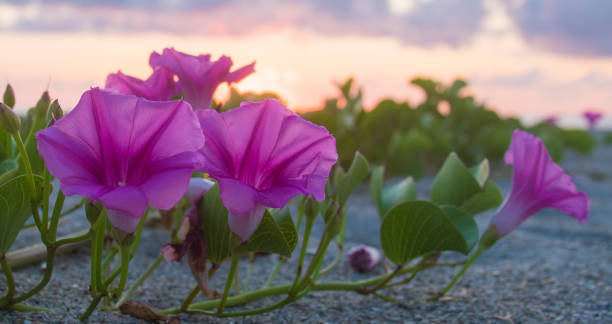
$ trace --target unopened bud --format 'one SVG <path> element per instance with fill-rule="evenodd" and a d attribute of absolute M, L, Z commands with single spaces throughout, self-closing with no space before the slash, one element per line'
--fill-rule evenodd
<path fill-rule="evenodd" d="M 57 99 L 55 99 L 51 104 L 49 109 L 50 115 L 52 121 L 55 121 L 63 117 L 63 111 Z"/>
<path fill-rule="evenodd" d="M 48 91 L 44 91 L 41 97 L 38 101 L 35 108 L 35 111 L 38 117 L 40 117 L 44 118 L 47 114 L 51 102 L 50 97 Z"/>
<path fill-rule="evenodd" d="M 7 105 L 8 107 L 13 108 L 15 104 L 15 96 L 14 91 L 11 85 L 9 84 L 7 84 L 3 97 L 3 103 Z"/>
<path fill-rule="evenodd" d="M 373 270 L 376 265 L 380 262 L 381 256 L 380 252 L 375 248 L 364 245 L 360 245 L 351 249 L 348 253 L 348 259 L 350 264 L 352 268 L 359 272 L 369 272 Z"/>
<path fill-rule="evenodd" d="M 21 121 L 19 117 L 15 112 L 4 103 L 0 103 L 0 126 L 5 129 L 8 133 L 12 134 L 16 134 L 20 129 Z"/>

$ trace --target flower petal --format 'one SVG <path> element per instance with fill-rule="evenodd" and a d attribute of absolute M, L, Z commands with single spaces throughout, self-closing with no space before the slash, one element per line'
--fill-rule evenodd
<path fill-rule="evenodd" d="M 265 209 L 263 205 L 258 204 L 246 214 L 242 215 L 236 215 L 230 212 L 228 215 L 228 223 L 231 231 L 235 234 L 244 242 L 250 238 L 257 228 L 262 220 Z"/>
<path fill-rule="evenodd" d="M 135 187 L 120 187 L 103 195 L 101 198 L 103 205 L 107 210 L 107 216 L 112 225 L 117 228 L 128 233 L 132 233 L 136 228 L 140 219 L 147 210 L 147 201 L 145 196 L 139 188 Z"/>
<path fill-rule="evenodd" d="M 185 196 L 190 203 L 196 204 L 205 193 L 213 186 L 214 186 L 214 182 L 203 178 L 190 178 L 188 188 Z"/>

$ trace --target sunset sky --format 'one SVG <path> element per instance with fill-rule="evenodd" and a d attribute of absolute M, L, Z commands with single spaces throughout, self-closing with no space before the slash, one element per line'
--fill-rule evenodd
<path fill-rule="evenodd" d="M 0 1 L 0 87 L 10 81 L 17 93 L 17 107 L 22 110 L 33 104 L 45 88 L 67 108 L 74 106 L 82 92 L 92 86 L 103 86 L 106 75 L 117 70 L 145 79 L 151 72 L 148 62 L 149 53 L 171 46 L 190 54 L 209 53 L 215 58 L 223 54 L 231 56 L 237 67 L 256 61 L 256 73 L 236 85 L 240 90 L 273 91 L 282 96 L 291 108 L 300 110 L 321 107 L 324 98 L 337 95 L 334 85 L 353 75 L 364 91 L 366 107 L 386 97 L 418 103 L 422 95 L 407 82 L 415 76 L 428 76 L 449 82 L 458 76 L 470 82 L 468 92 L 503 114 L 535 119 L 553 115 L 563 115 L 575 125 L 582 110 L 590 109 L 612 114 L 612 1 L 538 0 L 506 1 L 482 0 L 303 0 L 287 1 L 271 0 L 233 1 L 227 0 L 193 1 L 167 0 L 97 1 L 57 0 L 53 1 Z M 604 124 L 612 125 L 610 116 Z"/>

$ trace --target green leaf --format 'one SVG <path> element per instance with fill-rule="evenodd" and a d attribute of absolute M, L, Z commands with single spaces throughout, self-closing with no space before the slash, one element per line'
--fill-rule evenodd
<path fill-rule="evenodd" d="M 503 196 L 497 185 L 491 181 L 487 181 L 484 186 L 483 192 L 476 194 L 462 204 L 460 208 L 472 215 L 478 214 L 482 212 L 498 206 L 503 202 Z"/>
<path fill-rule="evenodd" d="M 27 180 L 24 174 L 11 179 L 0 185 L 0 254 L 7 252 L 27 220 L 31 216 L 30 199 L 30 191 L 28 187 Z"/>
<path fill-rule="evenodd" d="M 571 129 L 567 130 L 563 130 L 563 138 L 566 146 L 579 152 L 584 154 L 588 154 L 594 149 L 596 145 L 596 141 L 594 136 L 587 132 L 582 130 L 576 129 Z"/>
<path fill-rule="evenodd" d="M 459 159 L 455 153 L 451 153 L 446 160 L 434 180 L 431 192 L 431 200 L 440 205 L 447 205 L 460 206 L 469 199 L 476 194 L 482 192 L 482 188 L 472 174 Z"/>
<path fill-rule="evenodd" d="M 417 257 L 438 251 L 454 251 L 466 254 L 470 251 L 469 243 L 450 217 L 446 215 L 442 209 L 431 203 L 424 201 L 408 201 L 400 204 L 392 208 L 383 219 L 380 231 L 381 244 L 386 256 L 395 264 L 402 265 Z M 457 222 L 461 224 L 464 219 L 459 216 Z"/>
<path fill-rule="evenodd" d="M 479 236 L 479 232 L 478 227 L 472 216 L 465 211 L 456 207 L 452 206 L 442 206 L 441 208 L 462 235 L 466 243 L 467 251 L 470 252 L 478 241 Z"/>
<path fill-rule="evenodd" d="M 235 249 L 235 253 L 260 252 L 264 252 L 275 253 L 286 257 L 290 257 L 297 243 L 298 238 L 296 230 L 288 210 L 277 213 L 277 218 L 273 217 L 268 210 L 266 210 L 259 226 L 249 240 Z"/>
<path fill-rule="evenodd" d="M 220 192 L 219 185 L 217 183 L 205 193 L 199 204 L 198 209 L 201 221 L 201 227 L 204 235 L 204 239 L 207 247 L 207 256 L 210 261 L 214 263 L 220 263 L 231 256 L 232 248 L 232 235 L 228 223 L 228 211 L 223 204 L 219 197 Z"/>
<path fill-rule="evenodd" d="M 480 186 L 483 187 L 485 183 L 486 183 L 489 176 L 490 171 L 490 167 L 488 159 L 484 159 L 480 164 L 471 168 L 470 167 L 470 171 Z"/>
<path fill-rule="evenodd" d="M 365 179 L 368 174 L 369 170 L 369 166 L 367 161 L 364 156 L 360 152 L 356 152 L 350 167 L 346 173 L 338 181 L 336 190 L 338 195 L 338 200 L 341 205 L 345 204 L 351 194 L 356 188 Z"/>
<path fill-rule="evenodd" d="M 379 211 L 381 216 L 384 216 L 391 208 L 400 203 L 416 199 L 416 189 L 414 183 L 414 179 L 409 176 L 403 180 L 393 185 L 383 188 L 382 193 L 382 209 Z"/>

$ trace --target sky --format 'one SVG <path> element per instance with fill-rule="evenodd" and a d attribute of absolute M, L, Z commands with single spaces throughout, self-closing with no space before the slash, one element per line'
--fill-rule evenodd
<path fill-rule="evenodd" d="M 457 76 L 470 82 L 467 92 L 504 115 L 534 120 L 553 115 L 563 115 L 569 123 L 580 123 L 578 116 L 587 108 L 612 115 L 612 21 L 612 1 L 538 0 L 503 1 L 499 0 L 286 0 L 211 0 L 207 1 L 181 0 L 80 1 L 74 0 L 22 1 L 0 1 L 0 86 L 9 81 L 17 92 L 17 107 L 22 110 L 33 104 L 45 88 L 68 109 L 75 105 L 82 92 L 93 86 L 103 86 L 106 75 L 118 71 L 144 79 L 152 72 L 147 62 L 150 53 L 170 46 L 190 54 L 210 53 L 215 58 L 225 54 L 232 58 L 236 68 L 256 60 L 256 73 L 236 85 L 240 91 L 276 91 L 293 110 L 305 110 L 321 107 L 324 99 L 339 94 L 335 84 L 352 76 L 363 89 L 365 107 L 372 107 L 382 98 L 392 98 L 416 104 L 422 99 L 422 92 L 408 84 L 416 76 L 432 77 L 449 84 Z M 221 100 L 228 89 L 220 89 Z M 603 125 L 612 125 L 609 116 Z"/>

